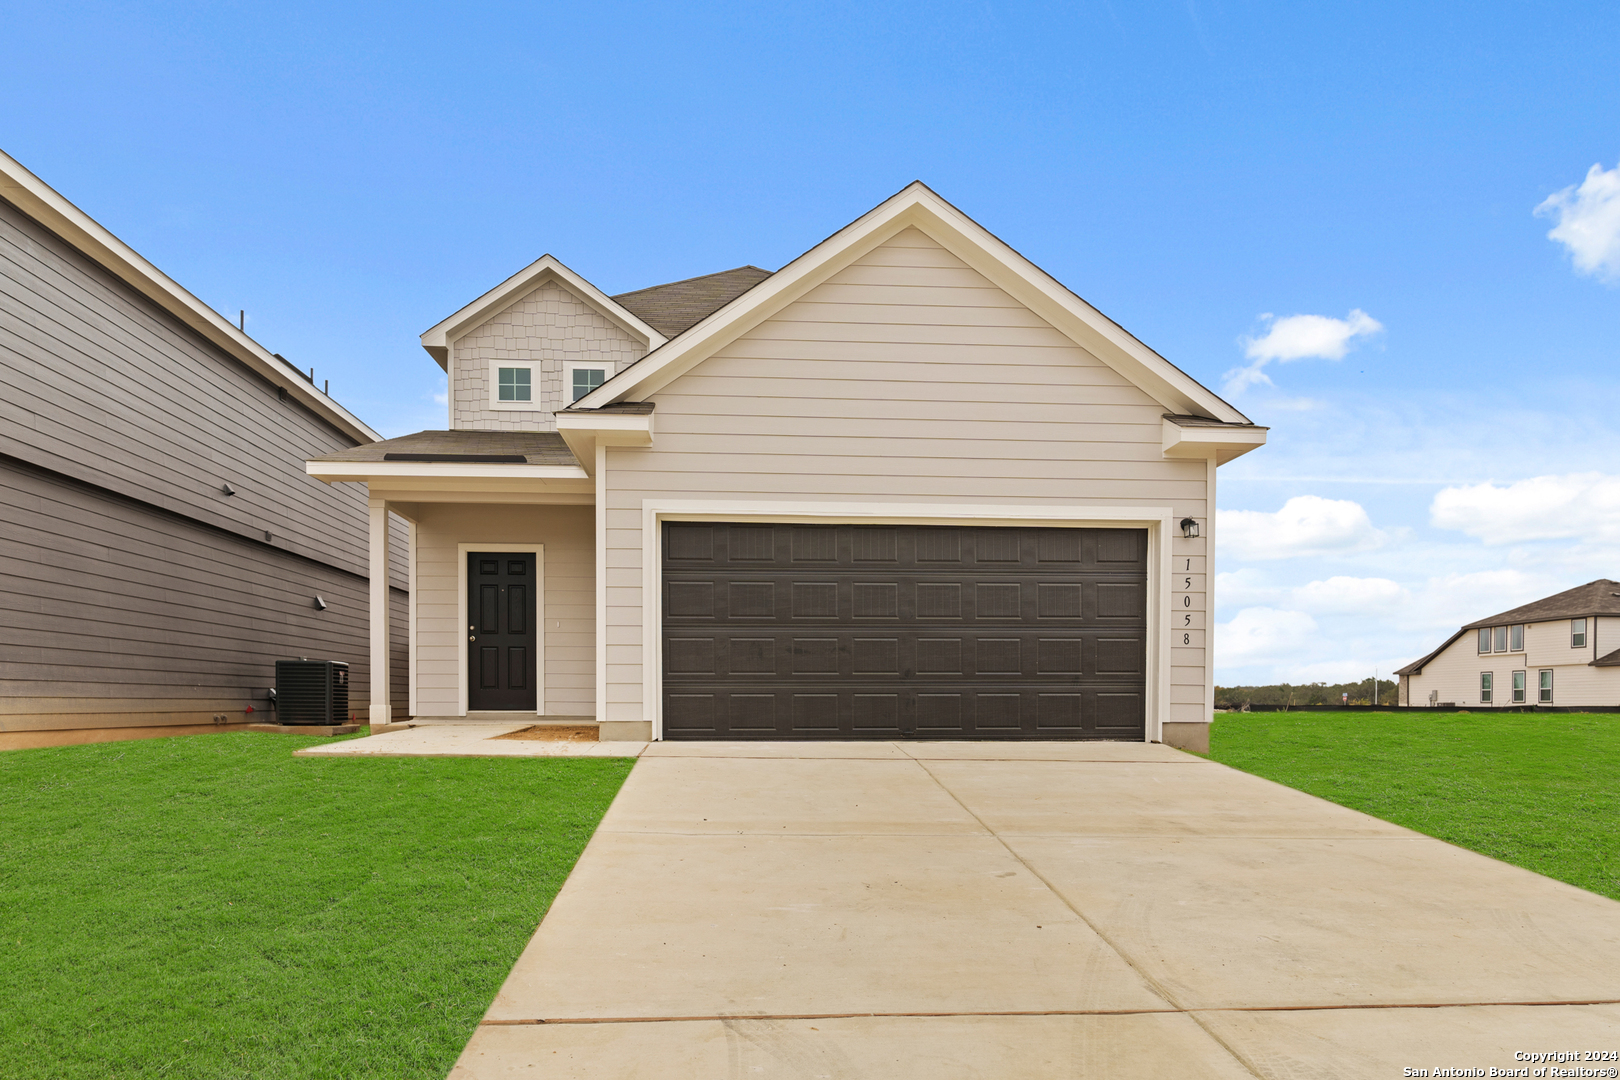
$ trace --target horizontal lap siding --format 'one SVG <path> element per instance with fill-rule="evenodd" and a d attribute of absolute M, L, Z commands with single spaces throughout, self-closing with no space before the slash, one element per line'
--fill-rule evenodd
<path fill-rule="evenodd" d="M 179 322 L 6 202 L 0 200 L 0 453 L 257 541 L 269 531 L 272 545 L 362 575 L 368 572 L 365 491 L 358 485 L 327 485 L 303 474 L 304 459 L 350 448 L 354 442 L 293 400 L 279 401 L 277 387 L 203 341 Z M 393 585 L 405 586 L 403 531 L 392 553 Z M 221 488 L 228 481 L 238 492 L 227 498 Z"/>
<path fill-rule="evenodd" d="M 544 544 L 544 706 L 548 715 L 595 716 L 594 508 L 578 506 L 522 506 L 438 504 L 425 508 L 417 524 L 417 715 L 457 715 L 461 708 L 458 671 L 467 636 L 459 621 L 460 582 L 458 544 L 480 544 L 499 551 L 502 544 Z"/>
<path fill-rule="evenodd" d="M 642 688 L 642 501 L 649 498 L 864 501 L 898 507 L 907 502 L 1011 502 L 1054 506 L 1171 505 L 1176 515 L 1206 519 L 1205 463 L 1168 460 L 1160 452 L 1163 407 L 917 230 L 911 228 L 869 254 L 654 395 L 657 409 L 652 449 L 609 449 L 606 556 L 608 719 L 641 720 L 652 714 Z M 1194 617 L 1172 671 L 1171 719 L 1206 719 L 1205 594 L 1202 584 L 1189 591 L 1190 608 L 1166 582 L 1166 603 Z M 1177 541 L 1172 549 L 1202 581 L 1204 541 Z"/>
<path fill-rule="evenodd" d="M 346 661 L 354 674 L 351 703 L 363 714 L 369 682 L 366 633 L 367 587 L 364 579 L 81 487 L 65 485 L 33 471 L 0 464 L 0 499 L 8 508 L 0 538 L 0 730 L 73 726 L 73 713 L 150 713 L 149 723 L 196 721 L 163 714 L 183 711 L 188 700 L 211 709 L 233 709 L 235 722 L 249 703 L 264 711 L 263 690 L 274 684 L 274 661 L 299 656 Z M 406 671 L 405 594 L 395 590 L 391 601 L 397 623 L 390 658 L 396 692 L 403 698 Z M 314 608 L 317 594 L 329 604 L 326 611 Z"/>

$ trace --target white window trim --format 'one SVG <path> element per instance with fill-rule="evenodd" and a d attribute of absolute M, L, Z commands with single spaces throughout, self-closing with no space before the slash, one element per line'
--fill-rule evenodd
<path fill-rule="evenodd" d="M 498 411 L 546 412 L 542 402 L 542 378 L 544 361 L 539 359 L 519 360 L 503 360 L 488 360 L 487 376 L 489 387 L 489 408 Z M 530 371 L 531 400 L 526 402 L 509 402 L 499 400 L 499 371 L 503 368 L 523 368 Z"/>
<path fill-rule="evenodd" d="M 1145 681 L 1145 742 L 1161 742 L 1170 707 L 1171 631 L 1168 609 L 1161 611 L 1171 573 L 1172 510 L 1167 507 L 1062 507 L 1020 504 L 932 504 L 844 503 L 644 499 L 642 505 L 642 669 L 643 717 L 652 720 L 653 740 L 663 740 L 661 526 L 663 521 L 846 522 L 887 524 L 1106 527 L 1147 529 L 1147 646 Z M 1208 631 L 1208 611 L 1191 612 L 1187 629 Z M 1211 655 L 1206 650 L 1206 679 Z M 598 718 L 608 718 L 600 704 Z"/>
<path fill-rule="evenodd" d="M 1537 704 L 1553 704 L 1555 684 L 1555 679 L 1553 675 L 1553 669 L 1538 669 L 1538 699 Z M 1547 698 L 1544 702 L 1541 698 L 1541 677 L 1544 673 L 1547 677 Z"/>
<path fill-rule="evenodd" d="M 532 553 L 536 555 L 536 646 L 535 650 L 536 716 L 544 716 L 546 712 L 545 699 L 545 601 L 544 544 L 489 542 L 457 544 L 458 612 L 457 630 L 458 666 L 458 716 L 464 717 L 468 714 L 469 690 L 468 654 L 465 628 L 469 625 L 467 599 L 468 586 L 467 575 L 468 555 L 473 552 Z"/>
<path fill-rule="evenodd" d="M 1515 670 L 1510 673 L 1510 704 L 1517 705 L 1528 704 L 1528 670 Z M 1523 685 L 1514 685 L 1522 679 Z"/>
<path fill-rule="evenodd" d="M 1590 620 L 1586 618 L 1570 619 L 1570 648 L 1582 649 L 1586 648 Z M 1578 621 L 1581 625 L 1581 630 L 1575 631 L 1575 625 Z M 1577 643 L 1574 636 L 1579 632 L 1581 640 Z"/>
<path fill-rule="evenodd" d="M 561 408 L 567 408 L 573 404 L 572 392 L 574 371 L 578 369 L 601 370 L 604 376 L 604 382 L 615 377 L 615 364 L 611 361 L 569 360 L 563 362 L 561 397 Z"/>
<path fill-rule="evenodd" d="M 1481 704 L 1495 705 L 1494 672 L 1480 672 L 1479 685 Z"/>

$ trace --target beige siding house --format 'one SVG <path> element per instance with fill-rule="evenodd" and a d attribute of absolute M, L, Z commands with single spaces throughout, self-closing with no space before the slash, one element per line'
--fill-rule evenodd
<path fill-rule="evenodd" d="M 1397 671 L 1401 706 L 1449 706 L 1477 708 L 1540 706 L 1559 708 L 1620 707 L 1620 582 L 1601 579 L 1463 626 L 1435 651 Z"/>
<path fill-rule="evenodd" d="M 775 273 L 747 267 L 609 298 L 548 255 L 424 334 L 423 345 L 450 375 L 450 427 L 312 459 L 307 471 L 326 482 L 368 484 L 376 550 L 385 551 L 390 511 L 413 522 L 410 711 L 415 717 L 524 716 L 595 718 L 608 738 L 1129 738 L 1203 747 L 1212 706 L 1208 589 L 1217 465 L 1265 443 L 1258 427 L 921 184 L 915 183 Z M 381 605 L 372 631 L 380 643 L 390 631 Z"/>

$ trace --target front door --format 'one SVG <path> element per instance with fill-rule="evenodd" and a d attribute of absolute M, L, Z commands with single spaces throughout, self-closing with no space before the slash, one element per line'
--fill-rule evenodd
<path fill-rule="evenodd" d="M 536 707 L 536 557 L 534 553 L 472 552 L 468 554 L 468 711 L 533 711 Z"/>

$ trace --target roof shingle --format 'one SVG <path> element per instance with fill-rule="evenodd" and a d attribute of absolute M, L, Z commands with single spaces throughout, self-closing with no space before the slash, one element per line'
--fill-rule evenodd
<path fill-rule="evenodd" d="M 769 277 L 772 272 L 750 265 L 729 270 L 649 287 L 613 296 L 612 299 L 667 337 L 674 338 Z"/>
<path fill-rule="evenodd" d="M 363 445 L 338 453 L 310 459 L 319 462 L 384 462 L 390 454 L 409 454 L 408 460 L 425 461 L 451 461 L 495 457 L 521 457 L 526 464 L 577 466 L 577 461 L 560 435 L 555 432 L 528 432 L 453 430 L 430 430 Z"/>

